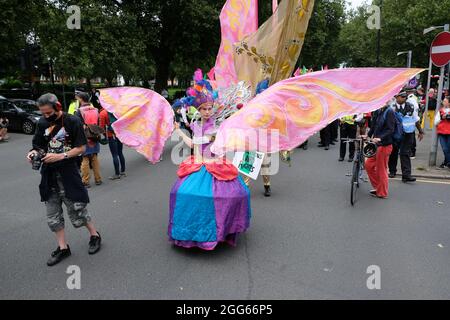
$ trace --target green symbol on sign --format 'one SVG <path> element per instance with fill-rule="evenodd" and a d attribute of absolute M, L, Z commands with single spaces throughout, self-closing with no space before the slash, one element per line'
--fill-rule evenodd
<path fill-rule="evenodd" d="M 243 158 L 239 165 L 239 169 L 244 173 L 248 174 L 254 171 L 254 167 L 253 165 L 255 161 L 256 153 L 252 152 L 245 152 L 243 156 Z"/>

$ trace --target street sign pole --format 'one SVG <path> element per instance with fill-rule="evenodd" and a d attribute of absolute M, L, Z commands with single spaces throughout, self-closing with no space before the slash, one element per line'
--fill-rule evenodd
<path fill-rule="evenodd" d="M 412 51 L 410 50 L 409 49 L 408 54 L 407 67 L 410 68 L 411 68 L 412 64 Z"/>
<path fill-rule="evenodd" d="M 429 161 L 429 166 L 436 166 L 437 153 L 438 145 L 437 129 L 434 123 L 434 119 L 433 118 L 432 133 L 432 142 Z M 436 108 L 435 112 L 438 113 L 442 101 L 442 97 L 444 80 L 444 71 L 445 67 L 441 67 L 438 91 Z"/>
<path fill-rule="evenodd" d="M 425 110 L 423 115 L 424 121 L 424 129 L 432 129 L 428 127 L 428 125 L 427 116 L 429 104 L 429 92 L 431 84 L 432 68 L 433 64 L 432 63 L 431 54 L 430 56 L 429 62 L 428 77 L 427 83 L 426 100 L 426 105 Z"/>
<path fill-rule="evenodd" d="M 448 71 L 447 85 L 446 89 L 449 90 L 450 90 L 450 62 L 449 62 L 447 71 Z"/>
<path fill-rule="evenodd" d="M 448 64 L 448 85 L 447 89 L 449 89 L 450 91 L 450 61 Z M 445 24 L 444 27 L 444 31 L 450 31 L 450 24 Z"/>
<path fill-rule="evenodd" d="M 432 135 L 432 141 L 430 154 L 429 161 L 429 166 L 436 166 L 438 143 L 437 129 L 433 118 Z M 444 83 L 444 77 L 445 65 L 441 67 L 438 91 L 436 108 L 435 113 L 438 113 L 441 106 L 443 89 Z M 444 27 L 444 32 L 448 32 L 450 28 L 450 24 L 446 24 Z M 433 52 L 430 52 L 430 57 L 432 53 Z"/>

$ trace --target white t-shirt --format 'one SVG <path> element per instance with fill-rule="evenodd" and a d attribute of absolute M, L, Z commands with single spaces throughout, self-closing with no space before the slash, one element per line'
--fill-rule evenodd
<path fill-rule="evenodd" d="M 407 99 L 407 102 L 413 105 L 415 114 L 419 115 L 418 114 L 419 110 L 419 106 L 417 97 L 414 94 L 410 94 Z"/>

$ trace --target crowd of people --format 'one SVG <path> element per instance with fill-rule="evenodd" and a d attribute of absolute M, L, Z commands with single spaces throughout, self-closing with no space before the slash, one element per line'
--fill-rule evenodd
<path fill-rule="evenodd" d="M 56 96 L 52 94 L 43 95 L 36 101 L 43 116 L 39 121 L 27 159 L 34 164 L 42 153 L 40 195 L 47 208 L 47 220 L 50 230 L 56 234 L 58 246 L 46 264 L 53 266 L 72 254 L 65 238 L 62 203 L 66 205 L 68 215 L 74 228 L 86 227 L 90 233 L 89 254 L 94 254 L 100 250 L 102 240 L 87 209 L 89 198 L 86 188 L 90 188 L 91 170 L 96 185 L 102 185 L 99 156 L 101 145 L 109 145 L 115 171 L 110 180 L 119 180 L 126 176 L 122 142 L 116 136 L 112 124 L 117 120 L 114 115 L 101 107 L 98 91 L 93 90 L 91 95 L 77 91 L 68 113 L 63 112 Z M 188 109 L 181 108 L 176 101 L 173 106 L 176 131 L 192 151 L 192 155 L 181 164 L 178 173 L 178 178 L 173 187 L 170 196 L 169 238 L 174 244 L 185 247 L 197 247 L 211 251 L 220 241 L 235 245 L 237 235 L 248 229 L 251 213 L 248 180 L 238 175 L 237 169 L 223 157 L 217 158 L 209 149 L 214 139 L 217 128 L 212 115 L 213 98 L 204 87 L 193 99 L 192 106 Z M 331 123 L 320 131 L 320 146 L 326 150 L 340 141 L 338 162 L 344 161 L 348 151 L 348 162 L 354 161 L 356 148 L 354 142 L 345 143 L 342 139 L 355 139 L 359 136 L 376 144 L 376 152 L 366 160 L 365 167 L 373 189 L 369 193 L 375 197 L 385 199 L 389 196 L 389 179 L 396 176 L 398 157 L 401 163 L 402 181 L 406 183 L 415 181 L 411 171 L 411 158 L 415 157 L 416 139 L 421 142 L 424 134 L 423 121 L 425 117 L 433 119 L 445 157 L 442 167 L 450 168 L 450 110 L 449 97 L 443 99 L 442 105 L 436 108 L 436 116 L 423 115 L 423 88 L 406 88 L 380 109 L 371 113 L 346 116 Z M 265 195 L 270 197 L 270 180 L 264 179 Z M 203 221 L 193 223 L 200 207 L 204 215 Z M 194 114 L 201 115 L 197 121 L 192 121 Z M 308 141 L 298 147 L 307 149 Z M 204 189 L 205 185 L 213 186 L 211 190 Z"/>
<path fill-rule="evenodd" d="M 353 162 L 355 154 L 355 142 L 347 142 L 342 139 L 356 139 L 359 130 L 359 136 L 370 139 L 377 145 L 376 155 L 366 160 L 365 167 L 371 183 L 374 189 L 370 191 L 371 195 L 380 198 L 388 198 L 388 178 L 396 178 L 398 161 L 400 157 L 402 181 L 406 183 L 416 181 L 416 178 L 412 176 L 411 159 L 415 159 L 417 142 L 416 135 L 419 142 L 423 139 L 425 133 L 424 128 L 424 122 L 426 118 L 432 121 L 431 126 L 436 125 L 437 134 L 444 154 L 444 161 L 439 167 L 443 169 L 450 169 L 450 108 L 448 95 L 444 97 L 440 106 L 436 106 L 436 98 L 434 89 L 429 90 L 429 99 L 431 108 L 424 114 L 426 99 L 423 88 L 419 86 L 419 88 L 407 87 L 401 92 L 389 103 L 382 108 L 370 114 L 363 114 L 344 117 L 330 124 L 320 132 L 321 141 L 318 146 L 329 150 L 329 145 L 337 141 L 337 128 L 340 127 L 340 136 L 341 140 L 339 161 L 344 161 L 348 144 L 349 152 L 348 162 Z M 367 128 L 369 132 L 365 135 Z"/>
<path fill-rule="evenodd" d="M 427 113 L 425 108 L 427 96 L 422 86 L 416 88 L 407 86 L 388 104 L 375 112 L 343 117 L 331 123 L 320 131 L 320 141 L 317 147 L 327 149 L 339 142 L 339 162 L 344 161 L 348 150 L 348 162 L 354 161 L 356 142 L 350 140 L 359 137 L 374 139 L 378 147 L 376 156 L 366 160 L 366 169 L 370 180 L 374 188 L 370 193 L 374 196 L 381 198 L 388 198 L 388 178 L 395 178 L 397 174 L 397 167 L 399 157 L 403 182 L 413 182 L 417 180 L 412 175 L 411 160 L 416 158 L 417 140 L 421 141 L 425 133 L 426 120 L 431 128 L 435 125 L 439 142 L 444 155 L 444 160 L 438 167 L 442 169 L 450 169 L 450 98 L 448 90 L 443 91 L 442 102 L 438 107 L 436 90 L 431 88 L 428 93 L 429 105 Z M 395 128 L 401 124 L 402 139 L 394 139 Z"/>
<path fill-rule="evenodd" d="M 75 99 L 71 104 L 69 108 L 68 114 L 77 116 L 80 120 L 88 137 L 88 141 L 85 152 L 78 160 L 80 166 L 83 184 L 89 189 L 91 186 L 91 170 L 94 176 L 95 185 L 101 185 L 103 181 L 101 176 L 99 156 L 101 144 L 108 144 L 113 161 L 114 167 L 114 174 L 108 178 L 111 180 L 118 180 L 126 176 L 125 169 L 125 159 L 123 153 L 123 145 L 116 136 L 113 129 L 112 124 L 117 120 L 113 114 L 102 108 L 99 99 L 100 91 L 93 89 L 91 95 L 84 92 L 75 92 Z M 104 135 L 102 139 L 98 139 L 101 134 Z M 97 134 L 91 133 L 97 129 Z"/>

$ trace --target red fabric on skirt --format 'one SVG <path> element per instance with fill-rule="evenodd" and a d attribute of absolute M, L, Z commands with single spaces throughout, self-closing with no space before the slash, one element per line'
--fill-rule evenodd
<path fill-rule="evenodd" d="M 388 175 L 388 161 L 393 148 L 392 145 L 387 146 L 378 146 L 377 153 L 374 157 L 366 159 L 365 168 L 371 183 L 373 187 L 376 191 L 377 196 L 382 197 L 387 197 L 389 188 Z"/>
<path fill-rule="evenodd" d="M 230 162 L 225 158 L 217 159 L 217 162 L 208 163 L 204 163 L 196 162 L 194 156 L 191 156 L 181 163 L 177 172 L 178 178 L 182 178 L 200 170 L 203 165 L 205 166 L 207 171 L 213 175 L 217 179 L 223 181 L 229 181 L 235 179 L 238 175 L 238 171 L 236 167 Z"/>

